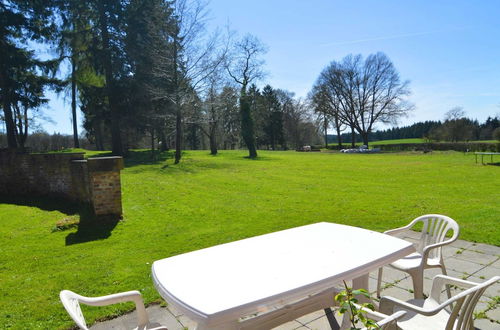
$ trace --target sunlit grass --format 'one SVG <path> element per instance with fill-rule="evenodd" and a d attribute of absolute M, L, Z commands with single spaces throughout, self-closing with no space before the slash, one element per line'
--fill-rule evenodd
<path fill-rule="evenodd" d="M 78 209 L 56 200 L 4 200 L 0 207 L 0 328 L 24 329 L 29 328 L 51 329 L 66 328 L 73 325 L 58 299 L 59 290 L 68 289 L 91 296 L 135 289 L 141 290 L 147 303 L 159 299 L 150 279 L 150 264 L 155 260 L 197 249 L 291 227 L 322 221 L 342 223 L 380 231 L 404 225 L 417 216 L 428 213 L 441 213 L 456 219 L 460 225 L 462 239 L 500 245 L 500 227 L 498 223 L 500 211 L 500 167 L 475 164 L 474 157 L 454 152 L 379 154 L 310 153 L 261 151 L 257 160 L 246 159 L 244 151 L 221 151 L 218 156 L 210 156 L 207 151 L 190 151 L 185 153 L 181 163 L 175 166 L 168 152 L 152 160 L 148 151 L 135 151 L 127 161 L 122 177 L 124 220 L 117 225 L 106 239 L 96 239 L 90 234 L 87 242 L 66 245 L 67 236 L 76 234 L 77 229 L 71 226 L 65 231 L 53 230 L 57 223 L 80 214 Z M 86 309 L 89 323 L 106 316 L 120 314 L 133 305 Z"/>

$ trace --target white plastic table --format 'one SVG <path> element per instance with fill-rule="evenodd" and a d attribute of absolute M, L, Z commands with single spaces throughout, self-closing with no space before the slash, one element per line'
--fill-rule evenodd
<path fill-rule="evenodd" d="M 273 327 L 314 311 L 332 306 L 335 287 L 343 280 L 353 280 L 353 287 L 368 289 L 368 273 L 416 251 L 411 243 L 388 235 L 355 227 L 331 223 L 321 222 L 228 243 L 155 261 L 152 266 L 152 276 L 156 289 L 165 300 L 183 314 L 197 323 L 197 329 L 264 329 Z"/>

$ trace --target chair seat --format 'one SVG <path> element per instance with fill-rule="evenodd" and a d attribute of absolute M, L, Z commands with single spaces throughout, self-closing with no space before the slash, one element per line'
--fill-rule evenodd
<path fill-rule="evenodd" d="M 422 259 L 422 255 L 420 253 L 416 252 L 415 252 L 392 263 L 389 265 L 397 269 L 405 271 L 408 270 L 414 269 L 419 267 Z M 428 258 L 427 261 L 427 266 L 435 267 L 439 267 L 440 266 L 440 262 L 438 258 Z"/>

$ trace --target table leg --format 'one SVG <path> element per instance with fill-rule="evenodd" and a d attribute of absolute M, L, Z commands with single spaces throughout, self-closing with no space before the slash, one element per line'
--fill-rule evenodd
<path fill-rule="evenodd" d="M 334 311 L 333 312 L 331 308 L 325 308 L 324 311 L 330 326 L 332 330 L 338 330 L 340 329 L 340 325 L 338 323 L 335 318 Z"/>
<path fill-rule="evenodd" d="M 355 289 L 365 289 L 369 292 L 370 292 L 369 287 L 369 274 L 366 274 L 352 280 L 352 288 Z M 340 327 L 342 330 L 351 328 L 351 325 L 348 313 L 346 313 L 343 317 L 341 326 Z M 370 299 L 364 296 L 357 296 L 358 301 L 360 304 L 365 303 L 373 303 Z"/>
<path fill-rule="evenodd" d="M 370 292 L 369 287 L 369 274 L 364 275 L 357 278 L 353 279 L 352 285 L 353 289 L 364 289 Z M 364 296 L 357 296 L 359 303 L 371 303 L 372 301 L 368 298 Z"/>

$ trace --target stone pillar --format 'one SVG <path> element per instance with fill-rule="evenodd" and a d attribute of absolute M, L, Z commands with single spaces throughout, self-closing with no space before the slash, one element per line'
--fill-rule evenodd
<path fill-rule="evenodd" d="M 123 157 L 101 157 L 99 158 L 91 158 L 87 159 L 88 176 L 90 188 L 90 203 L 96 216 L 111 215 L 122 216 L 120 170 L 124 168 Z"/>

